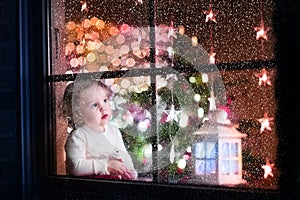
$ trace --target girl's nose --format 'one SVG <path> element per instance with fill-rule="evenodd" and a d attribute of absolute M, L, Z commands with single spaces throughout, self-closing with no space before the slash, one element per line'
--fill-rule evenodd
<path fill-rule="evenodd" d="M 102 112 L 103 112 L 103 106 L 99 106 L 99 111 Z"/>
<path fill-rule="evenodd" d="M 101 112 L 105 111 L 105 109 L 106 109 L 104 105 L 100 105 L 99 108 L 100 113 Z"/>

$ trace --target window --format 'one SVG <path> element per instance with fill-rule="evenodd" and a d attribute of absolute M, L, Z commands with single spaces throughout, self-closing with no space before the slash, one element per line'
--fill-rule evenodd
<path fill-rule="evenodd" d="M 208 174 L 212 174 L 216 173 L 217 169 L 217 157 L 216 157 L 218 149 L 217 148 L 217 143 L 211 142 L 200 142 L 195 144 L 195 156 L 197 160 L 196 159 L 195 166 L 195 171 L 196 175 Z"/>
<path fill-rule="evenodd" d="M 222 164 L 222 174 L 230 175 L 237 174 L 238 174 L 238 168 L 239 170 L 238 161 L 239 160 L 238 153 L 238 143 L 236 142 L 232 143 L 223 143 L 222 146 L 222 150 L 221 150 L 224 157 L 221 166 Z"/>
<path fill-rule="evenodd" d="M 61 115 L 61 103 L 66 85 L 79 77 L 101 79 L 114 93 L 112 102 L 113 116 L 111 121 L 121 132 L 127 149 L 138 172 L 138 179 L 130 182 L 146 182 L 164 184 L 175 184 L 227 186 L 241 188 L 278 189 L 278 180 L 279 172 L 276 168 L 278 138 L 276 132 L 275 114 L 277 108 L 274 89 L 276 72 L 276 67 L 273 60 L 275 38 L 272 34 L 271 19 L 274 4 L 271 0 L 263 1 L 184 1 L 180 0 L 162 1 L 141 1 L 137 0 L 109 1 L 98 0 L 80 1 L 68 0 L 64 1 L 54 0 L 50 2 L 50 24 L 49 86 L 51 119 L 49 129 L 51 159 L 51 175 L 69 177 L 65 163 L 66 159 L 64 146 L 69 133 L 67 121 Z M 266 167 L 271 170 L 266 175 Z"/>

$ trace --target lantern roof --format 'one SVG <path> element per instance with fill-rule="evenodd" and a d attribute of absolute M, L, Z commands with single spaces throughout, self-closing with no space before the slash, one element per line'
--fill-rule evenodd
<path fill-rule="evenodd" d="M 227 114 L 225 110 L 219 109 L 213 109 L 215 110 L 210 110 L 208 114 L 208 120 L 206 120 L 202 126 L 193 134 L 195 135 L 208 136 L 216 136 L 224 138 L 239 138 L 246 137 L 247 135 L 238 131 L 227 117 Z"/>

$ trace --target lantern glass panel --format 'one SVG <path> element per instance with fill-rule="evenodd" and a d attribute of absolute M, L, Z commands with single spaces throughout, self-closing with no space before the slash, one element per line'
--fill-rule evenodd
<path fill-rule="evenodd" d="M 238 143 L 236 142 L 234 143 L 232 143 L 230 147 L 231 147 L 230 153 L 231 157 L 237 157 L 238 155 Z"/>
<path fill-rule="evenodd" d="M 227 158 L 229 157 L 229 143 L 223 143 L 222 145 L 221 152 L 220 152 L 222 157 Z"/>
<path fill-rule="evenodd" d="M 224 160 L 226 161 L 222 161 L 221 168 L 221 173 L 224 175 L 228 175 L 230 172 L 230 165 L 229 160 Z"/>
<path fill-rule="evenodd" d="M 205 167 L 204 163 L 205 164 L 204 160 L 196 160 L 195 165 L 195 174 L 198 175 L 203 175 L 205 172 Z"/>
<path fill-rule="evenodd" d="M 217 143 L 215 142 L 207 142 L 206 145 L 206 157 L 207 159 L 211 159 L 216 158 L 217 150 Z"/>
<path fill-rule="evenodd" d="M 195 151 L 194 151 L 196 156 L 195 167 L 195 173 L 196 175 L 211 174 L 216 173 L 217 169 L 217 146 L 218 146 L 216 142 L 197 142 L 195 145 Z"/>
<path fill-rule="evenodd" d="M 197 144 L 196 142 L 195 149 L 195 157 L 199 159 L 202 158 L 203 160 L 205 153 L 204 149 L 205 145 L 204 147 L 204 142 L 198 142 Z"/>

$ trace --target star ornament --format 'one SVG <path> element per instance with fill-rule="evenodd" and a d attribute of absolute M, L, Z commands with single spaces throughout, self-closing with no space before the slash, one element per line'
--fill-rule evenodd
<path fill-rule="evenodd" d="M 172 20 L 171 23 L 171 24 L 169 28 L 168 34 L 168 38 L 172 38 L 171 37 L 177 38 L 176 31 L 175 27 L 174 29 L 174 24 Z"/>
<path fill-rule="evenodd" d="M 255 74 L 255 76 L 259 78 L 259 86 L 264 85 L 271 85 L 271 82 L 267 74 L 267 72 L 265 68 L 263 68 L 260 73 Z"/>
<path fill-rule="evenodd" d="M 181 112 L 182 111 L 177 111 L 175 110 L 175 106 L 173 105 L 171 105 L 171 109 L 169 110 L 163 111 L 168 115 L 166 121 L 167 122 L 169 122 L 174 120 L 174 121 L 178 122 L 178 117 L 177 117 Z"/>
<path fill-rule="evenodd" d="M 176 74 L 169 74 L 166 76 L 166 80 L 170 80 L 168 79 L 178 81 L 178 78 Z"/>
<path fill-rule="evenodd" d="M 274 120 L 272 119 L 274 118 L 269 118 L 267 113 L 265 113 L 263 117 L 257 120 L 261 123 L 260 133 L 265 132 L 263 131 L 267 130 L 271 131 L 272 130 L 270 126 L 270 121 Z"/>
<path fill-rule="evenodd" d="M 267 33 L 270 29 L 270 27 L 264 27 L 263 23 L 260 27 L 255 27 L 256 35 L 256 40 L 259 40 L 261 38 L 267 41 L 268 40 Z"/>
<path fill-rule="evenodd" d="M 269 176 L 274 177 L 274 175 L 272 171 L 275 164 L 274 163 L 270 163 L 269 159 L 266 159 L 266 164 L 264 165 L 262 165 L 262 169 L 264 169 L 264 177 L 265 179 L 269 177 Z"/>
<path fill-rule="evenodd" d="M 136 4 L 143 4 L 143 0 L 136 0 Z"/>
<path fill-rule="evenodd" d="M 86 11 L 87 13 L 88 10 L 86 1 L 80 1 L 81 5 L 82 4 L 81 8 L 81 12 Z"/>
<path fill-rule="evenodd" d="M 215 18 L 218 12 L 217 11 L 213 12 L 212 5 L 213 4 L 209 4 L 209 9 L 202 12 L 206 15 L 206 17 L 205 22 L 212 21 L 216 23 L 217 23 L 216 20 L 216 18 Z"/>

